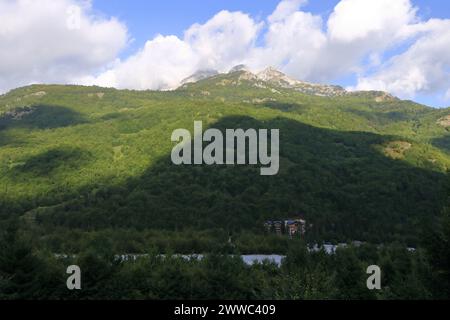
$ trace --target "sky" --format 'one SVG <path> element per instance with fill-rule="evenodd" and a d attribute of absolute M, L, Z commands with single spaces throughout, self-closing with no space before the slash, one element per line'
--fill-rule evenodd
<path fill-rule="evenodd" d="M 438 0 L 209 0 L 196 1 L 170 0 L 159 1 L 135 0 L 0 0 L 0 93 L 31 83 L 66 83 L 136 89 L 171 89 L 177 87 L 182 80 L 198 70 L 213 69 L 225 72 L 235 65 L 243 63 L 256 72 L 270 66 L 277 68 L 294 78 L 307 81 L 342 85 L 350 90 L 384 90 L 404 99 L 409 99 L 436 107 L 450 107 L 450 2 Z"/>

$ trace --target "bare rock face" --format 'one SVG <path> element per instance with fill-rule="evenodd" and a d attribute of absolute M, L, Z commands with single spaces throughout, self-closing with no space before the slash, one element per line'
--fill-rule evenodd
<path fill-rule="evenodd" d="M 405 157 L 405 153 L 410 149 L 411 149 L 412 145 L 410 142 L 397 140 L 398 141 L 392 141 L 388 143 L 384 146 L 384 151 L 385 155 L 392 159 L 402 159 Z"/>
<path fill-rule="evenodd" d="M 96 93 L 90 93 L 89 92 L 88 97 L 93 97 L 95 96 L 99 98 L 100 99 L 102 99 L 104 97 L 105 93 L 103 92 L 100 92 Z"/>
<path fill-rule="evenodd" d="M 182 86 L 219 75 L 229 76 L 224 79 L 218 79 L 217 86 L 226 86 L 231 85 L 236 86 L 240 85 L 244 82 L 251 82 L 254 87 L 269 89 L 273 92 L 280 93 L 279 89 L 287 89 L 310 95 L 329 97 L 348 96 L 357 96 L 372 99 L 379 103 L 396 100 L 398 99 L 386 92 L 374 91 L 357 91 L 353 92 L 345 90 L 342 86 L 320 84 L 307 82 L 294 79 L 273 67 L 269 67 L 258 73 L 252 73 L 246 65 L 240 64 L 230 69 L 229 73 L 221 74 L 214 70 L 207 70 L 199 71 L 182 81 Z"/>
<path fill-rule="evenodd" d="M 30 98 L 35 97 L 39 98 L 44 97 L 47 93 L 44 91 L 41 91 L 33 93 L 23 96 L 23 98 Z M 21 98 L 18 98 L 17 101 L 21 101 Z"/>
<path fill-rule="evenodd" d="M 264 81 L 268 81 L 273 82 L 277 81 L 280 82 L 288 82 L 293 81 L 283 73 L 272 67 L 269 67 L 264 70 L 260 72 L 257 74 L 258 78 Z"/>
<path fill-rule="evenodd" d="M 450 115 L 446 115 L 448 116 L 445 116 L 437 120 L 437 124 L 445 128 L 446 128 L 450 127 Z"/>
<path fill-rule="evenodd" d="M 257 74 L 258 79 L 271 83 L 273 85 L 284 88 L 290 89 L 307 94 L 322 96 L 341 96 L 347 94 L 346 90 L 339 86 L 325 85 L 306 82 L 293 79 L 289 77 L 280 71 L 272 67 L 270 67 Z"/>
<path fill-rule="evenodd" d="M 384 92 L 382 93 L 378 96 L 375 99 L 376 102 L 380 102 L 391 101 L 395 99 L 395 97 L 394 97 L 388 93 Z"/>
<path fill-rule="evenodd" d="M 38 91 L 40 92 L 33 93 L 28 96 L 42 97 L 46 95 L 46 92 L 44 91 Z"/>

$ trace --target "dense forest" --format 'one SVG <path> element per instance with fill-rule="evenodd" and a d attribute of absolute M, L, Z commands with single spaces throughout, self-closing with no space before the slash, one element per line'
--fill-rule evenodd
<path fill-rule="evenodd" d="M 201 260 L 169 255 L 159 256 L 156 249 L 150 249 L 145 256 L 126 261 L 119 260 L 108 237 L 98 239 L 89 249 L 76 256 L 57 257 L 49 251 L 35 248 L 30 237 L 19 232 L 18 221 L 10 221 L 3 230 L 0 240 L 0 299 L 217 299 L 345 299 L 450 299 L 450 267 L 449 262 L 450 219 L 447 207 L 434 231 L 423 237 L 423 249 L 411 252 L 399 243 L 381 247 L 368 244 L 358 247 L 349 247 L 337 250 L 335 254 L 329 255 L 325 251 L 309 252 L 305 244 L 289 244 L 287 255 L 280 267 L 270 262 L 246 265 L 236 253 L 230 255 L 230 248 L 222 247 L 207 255 Z M 83 270 L 82 290 L 68 291 L 66 285 L 66 267 L 75 263 Z M 382 269 L 381 290 L 368 290 L 366 286 L 366 268 L 374 263 Z"/>
<path fill-rule="evenodd" d="M 448 212 L 446 176 L 450 163 L 449 109 L 434 109 L 408 101 L 385 97 L 382 93 L 370 92 L 331 97 L 310 95 L 269 85 L 256 85 L 237 72 L 207 79 L 167 92 L 117 90 L 96 87 L 37 85 L 16 89 L 0 97 L 0 298 L 299 298 L 448 298 Z M 172 130 L 180 128 L 193 129 L 193 121 L 203 121 L 204 128 L 280 129 L 280 173 L 275 176 L 260 176 L 258 165 L 246 166 L 175 166 L 170 159 Z M 305 236 L 292 239 L 266 232 L 265 220 L 281 220 L 300 217 L 308 221 Z M 78 293 L 67 292 L 65 285 L 65 267 L 73 262 L 87 269 L 86 289 Z M 288 255 L 281 268 L 269 263 L 247 266 L 236 255 L 246 253 L 275 253 Z M 365 286 L 365 266 L 378 263 L 384 271 L 384 290 L 370 293 Z M 334 255 L 308 251 L 306 245 L 328 243 L 351 243 L 356 240 L 364 242 L 363 246 L 341 249 Z M 206 258 L 200 261 L 171 257 L 172 253 L 206 253 Z M 116 255 L 126 253 L 147 254 L 136 261 L 118 261 Z"/>

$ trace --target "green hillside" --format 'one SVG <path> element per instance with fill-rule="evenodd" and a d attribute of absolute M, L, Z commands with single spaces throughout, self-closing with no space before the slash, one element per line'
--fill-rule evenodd
<path fill-rule="evenodd" d="M 119 90 L 96 87 L 37 85 L 16 89 L 0 97 L 0 219 L 4 221 L 12 217 L 21 217 L 23 228 L 39 243 L 57 252 L 78 251 L 100 234 L 116 240 L 118 251 L 139 252 L 147 245 L 187 252 L 207 250 L 216 243 L 225 242 L 231 233 L 241 251 L 282 251 L 286 240 L 265 234 L 263 224 L 266 219 L 280 219 L 303 215 L 308 222 L 307 240 L 312 241 L 337 241 L 360 240 L 378 243 L 398 240 L 414 246 L 423 227 L 431 223 L 440 211 L 444 197 L 443 182 L 450 163 L 450 109 L 434 109 L 408 101 L 403 101 L 379 92 L 362 92 L 336 96 L 318 96 L 247 78 L 245 72 L 239 71 L 187 84 L 176 90 L 164 92 Z M 217 128 L 280 128 L 280 173 L 273 177 L 259 176 L 259 166 L 174 166 L 170 160 L 172 130 L 179 128 L 193 129 L 193 122 L 201 120 L 207 126 Z"/>

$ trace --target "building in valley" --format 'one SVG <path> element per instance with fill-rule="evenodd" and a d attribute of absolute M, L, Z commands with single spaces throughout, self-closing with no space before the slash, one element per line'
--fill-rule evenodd
<path fill-rule="evenodd" d="M 297 236 L 304 236 L 306 232 L 306 220 L 298 218 L 292 218 L 294 219 L 278 220 L 272 220 L 266 221 L 264 225 L 268 233 L 276 233 L 277 235 L 281 235 L 285 234 L 292 238 L 292 237 Z"/>
<path fill-rule="evenodd" d="M 269 233 L 275 233 L 278 235 L 282 235 L 283 233 L 283 221 L 266 221 L 264 225 Z"/>
<path fill-rule="evenodd" d="M 284 221 L 285 228 L 286 232 L 291 238 L 297 235 L 304 236 L 306 232 L 306 221 L 302 219 L 290 219 Z"/>

